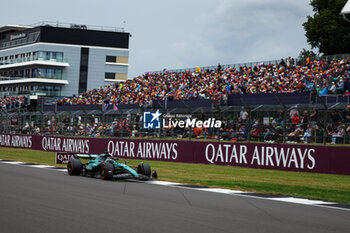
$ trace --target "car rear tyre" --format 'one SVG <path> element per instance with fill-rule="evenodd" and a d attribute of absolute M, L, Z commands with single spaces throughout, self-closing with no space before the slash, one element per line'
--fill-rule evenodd
<path fill-rule="evenodd" d="M 138 166 L 138 173 L 139 173 L 148 177 L 151 177 L 151 171 L 152 173 L 150 165 L 146 163 L 140 163 Z"/>
<path fill-rule="evenodd" d="M 102 180 L 111 180 L 113 178 L 114 170 L 114 166 L 110 163 L 103 163 L 101 166 L 100 171 L 100 175 Z"/>
<path fill-rule="evenodd" d="M 75 158 L 73 158 L 68 162 L 67 166 L 67 170 L 69 175 L 80 175 L 82 171 L 82 164 L 80 160 Z"/>

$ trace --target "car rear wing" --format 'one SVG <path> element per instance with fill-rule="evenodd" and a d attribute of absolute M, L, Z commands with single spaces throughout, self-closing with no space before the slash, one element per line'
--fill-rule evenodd
<path fill-rule="evenodd" d="M 75 157 L 78 158 L 89 159 L 93 159 L 98 157 L 98 155 L 94 154 L 75 154 Z"/>

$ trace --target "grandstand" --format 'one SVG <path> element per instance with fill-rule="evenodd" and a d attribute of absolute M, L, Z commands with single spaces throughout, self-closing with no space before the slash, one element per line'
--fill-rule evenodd
<path fill-rule="evenodd" d="M 218 140 L 317 143 L 350 143 L 350 114 L 349 110 L 350 70 L 350 57 L 346 55 L 311 59 L 303 61 L 290 58 L 268 63 L 264 62 L 240 65 L 220 65 L 212 67 L 147 73 L 128 81 L 87 91 L 77 96 L 52 99 L 47 103 L 39 99 L 38 109 L 29 109 L 24 98 L 2 98 L 1 125 L 2 132 L 25 133 L 43 133 L 47 135 L 63 134 L 68 135 L 114 136 L 118 137 L 135 136 L 145 137 L 202 138 L 213 138 Z M 223 124 L 221 129 L 172 129 L 147 130 L 142 127 L 143 112 L 160 110 L 164 114 L 190 114 L 195 118 L 204 119 L 213 118 L 222 120 Z"/>

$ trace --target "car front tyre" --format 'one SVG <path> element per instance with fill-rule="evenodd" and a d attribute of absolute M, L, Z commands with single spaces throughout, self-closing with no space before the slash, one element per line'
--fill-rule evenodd
<path fill-rule="evenodd" d="M 152 173 L 150 165 L 146 163 L 140 163 L 138 166 L 137 170 L 139 171 L 137 172 L 145 176 L 150 177 L 151 177 L 151 171 Z"/>
<path fill-rule="evenodd" d="M 110 163 L 103 163 L 100 168 L 100 175 L 102 180 L 111 180 L 113 178 L 114 170 L 114 166 Z"/>

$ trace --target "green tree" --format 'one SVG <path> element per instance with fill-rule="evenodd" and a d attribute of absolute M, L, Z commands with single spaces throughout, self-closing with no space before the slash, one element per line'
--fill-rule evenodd
<path fill-rule="evenodd" d="M 311 58 L 315 58 L 317 55 L 316 53 L 311 50 L 306 50 L 304 47 L 300 53 L 299 52 L 299 57 L 298 55 L 299 60 L 303 60 L 307 58 L 307 57 Z"/>
<path fill-rule="evenodd" d="M 340 13 L 345 4 L 348 0 L 311 0 L 310 4 L 313 8 L 314 14 L 312 17 L 308 16 L 306 22 L 302 24 L 306 32 L 307 41 L 311 46 L 313 48 L 317 48 L 319 52 L 325 55 L 328 55 L 344 53 L 350 53 L 350 22 L 346 21 Z"/>

